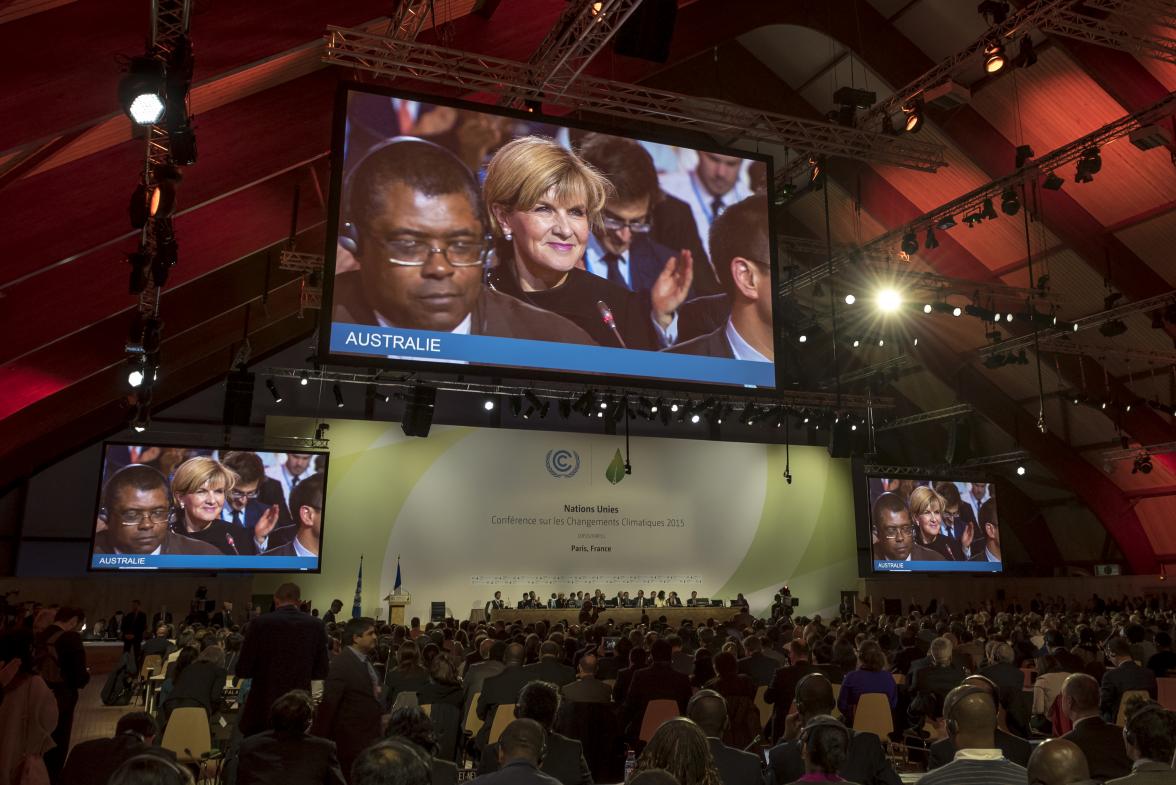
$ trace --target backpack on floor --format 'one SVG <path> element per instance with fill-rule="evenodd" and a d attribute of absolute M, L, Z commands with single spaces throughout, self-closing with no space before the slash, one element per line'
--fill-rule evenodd
<path fill-rule="evenodd" d="M 134 677 L 125 657 L 120 662 L 117 668 L 111 673 L 103 687 L 100 698 L 105 706 L 125 706 L 131 702 L 133 694 Z"/>

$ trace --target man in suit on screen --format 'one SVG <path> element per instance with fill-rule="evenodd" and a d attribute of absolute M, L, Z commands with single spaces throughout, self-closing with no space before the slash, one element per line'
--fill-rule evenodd
<path fill-rule="evenodd" d="M 220 551 L 212 545 L 175 533 L 168 527 L 171 511 L 167 482 L 163 475 L 152 467 L 140 464 L 132 464 L 120 469 L 111 476 L 104 487 L 100 523 L 105 524 L 105 529 L 96 533 L 94 540 L 94 554 L 183 555 L 220 555 Z"/>
<path fill-rule="evenodd" d="M 911 517 L 906 502 L 895 493 L 884 492 L 875 500 L 872 510 L 872 533 L 874 559 L 886 561 L 940 561 L 945 560 L 941 554 L 914 541 L 916 526 L 911 524 Z"/>
<path fill-rule="evenodd" d="M 324 501 L 324 475 L 316 473 L 299 483 L 290 494 L 290 507 L 296 519 L 297 532 L 288 544 L 266 550 L 263 555 L 270 556 L 292 556 L 306 558 L 316 558 L 320 555 L 322 523 L 322 513 Z"/>

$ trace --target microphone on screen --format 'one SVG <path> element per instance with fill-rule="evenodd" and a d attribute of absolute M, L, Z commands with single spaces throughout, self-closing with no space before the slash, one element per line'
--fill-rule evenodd
<path fill-rule="evenodd" d="M 235 555 L 241 555 L 239 551 L 231 534 L 226 532 L 225 536 L 228 543 L 233 550 Z"/>
<path fill-rule="evenodd" d="M 620 344 L 621 348 L 627 348 L 627 347 L 616 326 L 613 314 L 607 303 L 602 300 L 598 300 L 596 304 L 601 316 L 604 325 L 610 329 Z"/>

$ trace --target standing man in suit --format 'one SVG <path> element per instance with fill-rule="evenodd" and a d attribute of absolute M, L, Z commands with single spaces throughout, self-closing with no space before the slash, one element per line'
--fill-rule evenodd
<path fill-rule="evenodd" d="M 337 619 L 337 615 L 342 611 L 343 607 L 342 601 L 338 599 L 334 599 L 330 604 L 329 608 L 323 615 L 323 620 L 324 624 L 336 623 Z"/>
<path fill-rule="evenodd" d="M 622 718 L 627 738 L 637 738 L 648 702 L 657 699 L 671 699 L 677 702 L 680 714 L 685 715 L 692 692 L 689 677 L 674 670 L 671 663 L 672 651 L 670 644 L 665 639 L 657 639 L 650 648 L 651 664 L 633 674 L 622 709 Z"/>
<path fill-rule="evenodd" d="M 1122 728 L 1105 722 L 1099 715 L 1099 682 L 1089 675 L 1084 673 L 1072 673 L 1063 683 L 1060 700 L 1062 710 L 1070 720 L 1073 728 L 1062 737 L 1076 744 L 1086 756 L 1092 778 L 1099 782 L 1124 777 L 1131 772 L 1132 764 L 1122 740 Z"/>
<path fill-rule="evenodd" d="M 739 673 L 748 675 L 757 686 L 768 686 L 772 683 L 776 669 L 776 661 L 763 653 L 762 640 L 756 635 L 751 635 L 742 641 L 747 655 L 738 661 L 738 667 Z"/>
<path fill-rule="evenodd" d="M 265 730 L 269 708 L 277 698 L 292 690 L 299 689 L 309 691 L 311 680 L 326 679 L 328 671 L 327 633 L 321 621 L 300 610 L 300 589 L 295 583 L 283 583 L 274 593 L 274 611 L 257 617 L 248 625 L 236 668 L 236 676 L 253 680 L 239 722 L 242 734 L 247 736 Z"/>
<path fill-rule="evenodd" d="M 350 772 L 353 763 L 363 749 L 380 738 L 382 705 L 379 698 L 381 685 L 370 659 L 377 646 L 375 623 L 371 618 L 355 618 L 347 621 L 343 633 L 343 650 L 332 660 L 315 721 L 314 734 L 335 741 L 341 766 L 344 772 Z"/>
<path fill-rule="evenodd" d="M 561 661 L 562 649 L 556 642 L 548 640 L 541 644 L 539 652 L 540 657 L 539 662 L 523 667 L 529 681 L 544 681 L 552 683 L 559 687 L 569 684 L 576 680 L 576 674 L 575 670 Z"/>
<path fill-rule="evenodd" d="M 541 681 L 530 681 L 521 691 L 515 711 L 515 718 L 534 720 L 543 728 L 547 747 L 540 763 L 540 771 L 566 785 L 592 785 L 592 775 L 584 756 L 581 742 L 553 732 L 551 728 L 559 711 L 560 701 L 559 692 L 554 684 Z M 491 744 L 484 750 L 478 770 L 479 775 L 500 770 L 500 744 Z"/>
<path fill-rule="evenodd" d="M 916 672 L 911 688 L 913 698 L 908 712 L 916 727 L 922 727 L 924 717 L 931 716 L 932 709 L 937 703 L 936 697 L 942 698 L 961 683 L 966 675 L 962 668 L 952 663 L 953 644 L 949 638 L 939 637 L 932 641 L 930 651 L 933 664 Z"/>
<path fill-rule="evenodd" d="M 730 310 L 726 323 L 711 331 L 671 347 L 670 352 L 762 362 L 773 362 L 775 349 L 772 310 L 773 293 L 771 279 L 771 241 L 769 229 L 769 212 L 766 198 L 753 196 L 726 209 L 711 228 L 710 248 L 718 280 L 728 299 Z M 680 331 L 693 331 L 689 325 L 680 325 Z"/>
<path fill-rule="evenodd" d="M 132 651 L 136 667 L 138 666 L 143 640 L 147 626 L 147 616 L 141 609 L 141 602 L 136 599 L 132 601 L 130 610 L 124 616 L 120 625 L 120 635 L 124 645 L 124 651 Z"/>
<path fill-rule="evenodd" d="M 698 725 L 706 737 L 723 785 L 762 785 L 765 781 L 758 756 L 724 744 L 721 739 L 728 725 L 727 705 L 725 699 L 717 692 L 704 688 L 689 700 L 687 716 Z"/>
<path fill-rule="evenodd" d="M 495 591 L 492 600 L 487 603 L 485 609 L 487 623 L 491 620 L 491 611 L 505 608 L 505 603 L 502 598 L 501 591 Z"/>
<path fill-rule="evenodd" d="M 806 773 L 800 742 L 801 729 L 814 717 L 831 714 L 835 707 L 831 683 L 823 674 L 813 673 L 802 678 L 796 689 L 797 712 L 789 716 L 783 728 L 783 740 L 769 751 L 768 759 L 773 781 L 777 783 L 789 783 L 800 779 Z M 844 779 L 862 785 L 900 785 L 901 780 L 886 756 L 879 739 L 875 734 L 850 730 L 850 743 L 845 762 L 837 773 Z"/>
<path fill-rule="evenodd" d="M 1105 671 L 1100 688 L 1099 712 L 1105 722 L 1112 723 L 1116 721 L 1123 693 L 1134 690 L 1146 690 L 1151 698 L 1155 699 L 1157 695 L 1157 684 L 1154 672 L 1133 661 L 1128 640 L 1121 636 L 1114 636 L 1105 645 L 1106 656 L 1113 666 Z"/>
<path fill-rule="evenodd" d="M 612 690 L 610 686 L 597 678 L 598 659 L 594 653 L 587 653 L 579 658 L 576 680 L 563 686 L 560 693 L 566 700 L 577 703 L 603 703 L 607 704 L 611 702 Z"/>
<path fill-rule="evenodd" d="M 783 733 L 785 718 L 794 699 L 796 686 L 803 677 L 810 673 L 816 672 L 817 668 L 809 662 L 810 648 L 802 639 L 795 638 L 787 644 L 791 664 L 776 669 L 772 681 L 765 693 L 765 702 L 774 706 L 774 710 L 770 729 L 769 740 L 775 740 Z"/>
<path fill-rule="evenodd" d="M 221 610 L 214 613 L 210 619 L 210 625 L 214 626 L 218 626 L 226 630 L 231 628 L 234 624 L 233 615 L 233 607 L 231 602 L 226 600 L 222 602 Z"/>
<path fill-rule="evenodd" d="M 344 777 L 340 767 L 334 742 L 308 733 L 314 714 L 314 705 L 308 692 L 295 690 L 278 698 L 270 709 L 269 722 L 271 729 L 251 736 L 242 741 L 235 756 L 230 756 L 226 764 L 225 781 L 231 785 L 344 785 Z"/>
<path fill-rule="evenodd" d="M 518 697 L 523 687 L 530 679 L 523 667 L 525 652 L 524 645 L 512 643 L 507 646 L 503 655 L 504 668 L 501 673 L 485 680 L 476 709 L 477 716 L 485 722 L 478 736 L 478 746 L 483 749 L 488 743 L 489 733 L 498 705 L 517 704 Z"/>
<path fill-rule="evenodd" d="M 44 763 L 52 779 L 56 780 L 65 765 L 79 693 L 90 681 L 85 651 L 79 630 L 85 619 L 84 612 L 78 608 L 63 606 L 56 611 L 53 623 L 37 634 L 35 652 L 44 652 L 45 657 L 37 663 L 41 668 L 41 675 L 53 693 L 57 704 L 58 718 L 52 737 L 56 746 L 43 754 Z"/>

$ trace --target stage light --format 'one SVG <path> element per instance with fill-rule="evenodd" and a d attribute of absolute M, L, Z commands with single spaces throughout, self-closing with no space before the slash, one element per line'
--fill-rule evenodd
<path fill-rule="evenodd" d="M 535 412 L 535 407 L 529 404 L 527 408 L 522 414 L 522 419 L 529 419 L 531 415 Z"/>
<path fill-rule="evenodd" d="M 124 110 L 133 122 L 139 125 L 148 126 L 155 124 L 163 117 L 165 110 L 165 89 L 166 81 L 163 64 L 153 58 L 145 56 L 132 58 L 127 74 L 121 79 L 118 88 L 119 100 Z"/>
<path fill-rule="evenodd" d="M 145 377 L 144 369 L 142 363 L 138 363 L 128 374 L 128 384 L 133 388 L 137 388 L 141 386 Z"/>
<path fill-rule="evenodd" d="M 1010 312 L 1005 315 L 1005 321 L 1011 323 L 1014 319 L 1014 314 Z"/>
<path fill-rule="evenodd" d="M 1006 57 L 1004 45 L 998 41 L 993 41 L 984 49 L 985 65 L 985 69 L 988 74 L 995 74 L 1004 68 L 1006 64 Z"/>
<path fill-rule="evenodd" d="M 700 421 L 700 415 L 696 413 L 692 415 L 690 419 L 691 423 L 696 424 Z"/>
<path fill-rule="evenodd" d="M 853 305 L 856 301 L 855 295 L 851 294 L 846 294 L 844 300 L 847 305 Z"/>
<path fill-rule="evenodd" d="M 901 242 L 901 250 L 909 256 L 914 255 L 918 250 L 919 246 L 917 238 L 913 230 L 908 230 L 903 236 Z"/>
<path fill-rule="evenodd" d="M 884 338 L 879 338 L 878 343 L 879 348 L 884 346 Z"/>
<path fill-rule="evenodd" d="M 1035 153 L 1030 145 L 1021 145 L 1015 148 L 1015 169 L 1022 169 L 1028 161 L 1034 157 Z"/>
<path fill-rule="evenodd" d="M 801 343 L 806 343 L 807 341 L 807 336 L 805 333 L 801 333 L 798 337 L 798 341 Z"/>
<path fill-rule="evenodd" d="M 154 218 L 168 218 L 175 212 L 177 188 L 182 179 L 182 175 L 176 167 L 168 166 L 157 167 L 154 173 L 155 186 L 150 193 L 148 203 L 148 214 Z"/>
<path fill-rule="evenodd" d="M 946 231 L 952 228 L 956 225 L 956 221 L 952 215 L 947 215 L 937 220 L 934 227 L 942 231 Z"/>
<path fill-rule="evenodd" d="M 932 227 L 928 227 L 925 238 L 924 247 L 927 249 L 934 249 L 939 247 L 939 243 L 935 235 Z"/>
<path fill-rule="evenodd" d="M 1111 338 L 1121 335 L 1128 330 L 1126 323 L 1118 319 L 1114 319 L 1099 326 L 1099 332 L 1106 337 Z"/>
<path fill-rule="evenodd" d="M 510 399 L 510 405 L 512 414 L 516 417 L 520 416 L 522 412 L 522 406 L 523 400 L 521 396 L 517 395 L 513 395 Z"/>
<path fill-rule="evenodd" d="M 307 386 L 309 382 L 309 377 L 307 371 L 301 371 L 299 374 L 299 382 L 301 386 Z"/>
<path fill-rule="evenodd" d="M 672 403 L 670 407 L 670 411 L 675 413 L 679 411 L 679 407 L 680 408 L 678 403 L 674 402 L 675 403 Z"/>
<path fill-rule="evenodd" d="M 859 348 L 860 344 L 860 340 L 855 338 L 852 344 L 853 348 Z"/>
<path fill-rule="evenodd" d="M 492 411 L 495 407 L 495 401 L 491 398 L 486 398 L 483 403 L 483 407 L 485 411 Z"/>
<path fill-rule="evenodd" d="M 1019 212 L 1021 204 L 1018 197 L 1013 187 L 1008 187 L 1002 193 L 1001 198 L 1002 210 L 1006 215 L 1013 216 Z"/>
<path fill-rule="evenodd" d="M 902 298 L 899 292 L 892 288 L 885 288 L 878 293 L 876 301 L 877 306 L 883 313 L 892 313 L 898 310 L 902 304 Z"/>
<path fill-rule="evenodd" d="M 275 403 L 283 403 L 283 398 L 276 385 L 273 379 L 266 379 L 266 386 L 273 398 Z"/>
<path fill-rule="evenodd" d="M 1017 476 L 1024 476 L 1026 473 L 1026 468 L 1022 465 L 1018 465 L 1016 469 Z"/>
<path fill-rule="evenodd" d="M 602 410 L 607 410 L 609 407 L 609 400 L 605 399 L 600 402 L 599 407 Z"/>
<path fill-rule="evenodd" d="M 912 341 L 912 346 L 917 347 L 919 342 L 919 337 L 915 336 Z"/>
<path fill-rule="evenodd" d="M 663 399 L 659 397 L 650 407 L 651 413 L 656 413 L 664 406 Z"/>
<path fill-rule="evenodd" d="M 953 317 L 960 317 L 962 314 L 962 309 L 958 306 L 953 307 L 951 312 Z"/>
<path fill-rule="evenodd" d="M 333 385 L 333 392 L 337 408 L 344 408 L 344 401 L 341 387 L 337 383 Z"/>
<path fill-rule="evenodd" d="M 932 304 L 928 303 L 923 306 L 923 312 L 928 315 L 932 313 L 934 309 L 933 308 Z"/>
<path fill-rule="evenodd" d="M 1075 178 L 1075 182 L 1080 183 L 1086 183 L 1094 181 L 1093 175 L 1097 173 L 1101 170 L 1101 157 L 1097 147 L 1092 147 L 1084 150 L 1077 164 Z"/>
<path fill-rule="evenodd" d="M 921 98 L 902 108 L 906 115 L 904 123 L 905 131 L 909 133 L 916 133 L 921 130 L 923 123 L 923 104 Z"/>
<path fill-rule="evenodd" d="M 980 319 L 984 321 L 995 321 L 996 314 L 992 311 L 972 304 L 965 306 L 964 311 L 969 315 Z"/>
<path fill-rule="evenodd" d="M 1135 458 L 1131 474 L 1141 473 L 1146 474 L 1151 474 L 1153 467 L 1151 456 L 1145 451 Z"/>
<path fill-rule="evenodd" d="M 983 207 L 979 214 L 982 219 L 994 219 L 999 217 L 995 209 L 991 198 L 986 198 L 983 203 Z"/>
<path fill-rule="evenodd" d="M 1042 186 L 1044 189 L 1056 191 L 1061 189 L 1064 183 L 1064 180 L 1054 172 L 1050 172 L 1043 181 Z"/>

